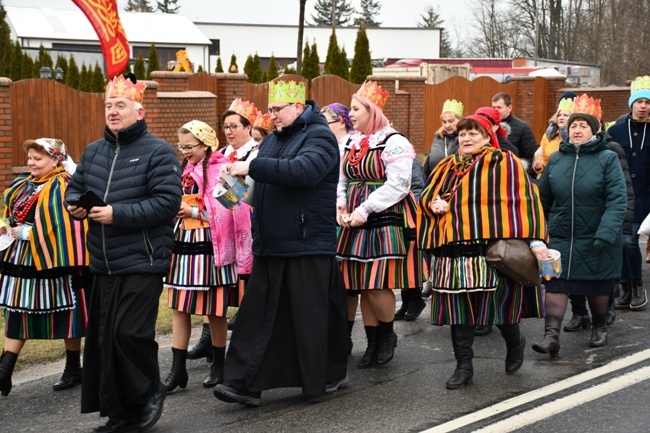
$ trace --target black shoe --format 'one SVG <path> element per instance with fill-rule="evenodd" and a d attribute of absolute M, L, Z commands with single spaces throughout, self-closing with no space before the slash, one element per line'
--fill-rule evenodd
<path fill-rule="evenodd" d="M 53 391 L 58 391 L 68 389 L 73 387 L 78 384 L 81 384 L 82 373 L 82 369 L 79 368 L 74 370 L 64 370 L 64 371 L 61 377 L 53 386 Z"/>
<path fill-rule="evenodd" d="M 211 366 L 210 372 L 206 379 L 204 380 L 203 385 L 206 388 L 212 388 L 223 381 L 223 374 L 225 358 L 225 347 L 213 347 L 213 362 Z"/>
<path fill-rule="evenodd" d="M 221 401 L 229 403 L 238 403 L 249 406 L 256 407 L 260 406 L 261 392 L 253 392 L 240 390 L 228 385 L 222 384 L 218 384 L 215 389 L 214 392 L 215 397 Z"/>
<path fill-rule="evenodd" d="M 562 329 L 566 332 L 576 332 L 582 330 L 589 329 L 591 322 L 589 315 L 578 315 L 574 314 L 569 322 Z"/>
<path fill-rule="evenodd" d="M 379 326 L 364 326 L 366 334 L 367 340 L 367 348 L 362 358 L 357 365 L 357 368 L 361 369 L 368 368 L 375 364 L 379 347 Z"/>
<path fill-rule="evenodd" d="M 618 295 L 615 299 L 615 309 L 626 309 L 630 308 L 631 297 L 632 293 L 632 282 L 627 282 L 625 283 L 620 283 Z"/>
<path fill-rule="evenodd" d="M 401 293 L 401 300 L 402 302 L 400 307 L 397 311 L 396 309 L 394 320 L 397 321 L 404 320 L 406 312 L 408 311 L 410 302 L 410 299 L 408 295 L 408 290 L 402 290 Z"/>
<path fill-rule="evenodd" d="M 420 315 L 426 306 L 425 302 L 417 292 L 417 291 L 413 290 L 412 293 L 410 303 L 406 313 L 404 316 L 404 321 L 413 321 L 417 319 Z"/>
<path fill-rule="evenodd" d="M 632 283 L 631 297 L 629 306 L 631 310 L 639 311 L 643 309 L 648 302 L 646 290 L 643 287 L 641 280 L 633 280 Z"/>
<path fill-rule="evenodd" d="M 590 347 L 601 347 L 607 345 L 607 326 L 593 326 L 591 337 L 589 344 Z"/>
<path fill-rule="evenodd" d="M 4 397 L 8 396 L 12 388 L 12 375 L 18 356 L 18 354 L 8 351 L 4 351 L 0 357 L 0 395 Z"/>
<path fill-rule="evenodd" d="M 329 394 L 333 393 L 346 386 L 349 381 L 348 375 L 346 374 L 344 378 L 337 380 L 334 381 L 327 384 L 326 385 L 326 393 Z"/>
<path fill-rule="evenodd" d="M 227 321 L 227 329 L 231 331 L 233 330 L 235 324 L 236 318 L 236 313 L 232 318 Z"/>
<path fill-rule="evenodd" d="M 137 422 L 133 420 L 127 420 L 119 418 L 109 418 L 108 422 L 104 425 L 93 429 L 93 432 L 98 433 L 120 433 L 134 431 L 136 430 L 137 426 L 136 427 Z"/>
<path fill-rule="evenodd" d="M 423 285 L 423 286 L 421 290 L 421 297 L 424 298 L 428 298 L 431 296 L 432 292 L 432 286 L 430 282 L 428 281 L 426 281 Z"/>
<path fill-rule="evenodd" d="M 186 365 L 187 350 L 179 349 L 172 347 L 173 360 L 170 372 L 163 382 L 167 393 L 171 393 L 178 387 L 185 389 L 189 380 Z"/>
<path fill-rule="evenodd" d="M 492 331 L 492 325 L 486 325 L 484 326 L 476 326 L 474 330 L 474 335 L 477 336 L 485 336 L 489 335 Z"/>
<path fill-rule="evenodd" d="M 376 363 L 379 365 L 385 365 L 393 359 L 394 355 L 394 351 L 397 345 L 398 336 L 393 329 L 393 322 L 383 322 L 379 321 L 379 346 L 377 352 Z"/>
<path fill-rule="evenodd" d="M 188 350 L 187 355 L 187 359 L 199 359 L 205 357 L 207 362 L 211 363 L 213 359 L 213 355 L 211 339 L 210 328 L 209 324 L 204 323 L 202 328 L 202 332 L 199 341 L 192 347 Z"/>
<path fill-rule="evenodd" d="M 159 383 L 158 389 L 141 410 L 139 419 L 136 421 L 135 425 L 138 431 L 144 431 L 150 428 L 156 424 L 160 418 L 163 411 L 164 402 L 166 395 L 166 390 L 162 383 Z"/>

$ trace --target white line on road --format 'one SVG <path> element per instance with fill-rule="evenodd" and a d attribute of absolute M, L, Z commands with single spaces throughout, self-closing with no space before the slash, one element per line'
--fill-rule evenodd
<path fill-rule="evenodd" d="M 568 378 L 561 381 L 507 400 L 456 419 L 423 431 L 422 433 L 446 433 L 485 419 L 523 405 L 559 392 L 569 388 L 589 381 L 599 377 L 650 359 L 650 349 L 648 349 L 612 362 L 603 366 Z"/>

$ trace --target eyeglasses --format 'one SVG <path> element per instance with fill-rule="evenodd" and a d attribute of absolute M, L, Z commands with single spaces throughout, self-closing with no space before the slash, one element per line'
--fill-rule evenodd
<path fill-rule="evenodd" d="M 243 124 L 233 124 L 229 125 L 225 125 L 221 128 L 224 132 L 231 131 L 229 132 L 234 132 L 238 127 L 243 126 Z"/>
<path fill-rule="evenodd" d="M 284 105 L 277 107 L 268 107 L 268 114 L 271 115 L 275 114 L 276 115 L 282 110 L 287 107 L 293 105 L 293 103 L 288 103 Z"/>
<path fill-rule="evenodd" d="M 337 123 L 341 121 L 337 119 L 338 120 L 329 121 L 326 123 L 330 124 Z"/>
<path fill-rule="evenodd" d="M 177 143 L 177 146 L 179 150 L 183 152 L 188 151 L 193 151 L 194 148 L 198 146 L 202 145 L 202 143 L 200 143 L 193 145 L 188 146 L 184 146 L 180 143 Z"/>

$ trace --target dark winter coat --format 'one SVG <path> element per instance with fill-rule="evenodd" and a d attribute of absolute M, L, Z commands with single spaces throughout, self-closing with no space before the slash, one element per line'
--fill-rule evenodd
<path fill-rule="evenodd" d="M 250 162 L 249 174 L 255 181 L 253 223 L 253 254 L 262 257 L 288 257 L 310 255 L 336 255 L 336 188 L 338 183 L 340 155 L 337 142 L 319 108 L 314 101 L 307 101 L 305 112 L 290 125 L 268 135 L 256 158 Z"/>
<path fill-rule="evenodd" d="M 428 178 L 431 173 L 438 163 L 446 157 L 455 153 L 458 149 L 458 135 L 448 136 L 443 134 L 443 137 L 435 136 L 430 149 L 423 164 L 423 171 L 425 178 Z"/>
<path fill-rule="evenodd" d="M 66 192 L 66 199 L 74 198 L 89 190 L 94 192 L 113 208 L 113 224 L 105 225 L 91 221 L 87 237 L 87 244 L 91 257 L 90 268 L 93 273 L 119 275 L 144 273 L 167 274 L 169 270 L 173 238 L 173 223 L 181 203 L 181 172 L 177 154 L 168 143 L 148 132 L 146 122 L 142 120 L 120 132 L 117 138 L 106 126 L 103 138 L 89 144 L 83 154 Z"/>
<path fill-rule="evenodd" d="M 506 118 L 501 121 L 509 126 L 507 137 L 511 144 L 517 148 L 519 152 L 518 156 L 522 161 L 526 161 L 527 166 L 531 165 L 534 154 L 539 146 L 535 139 L 534 135 L 530 126 L 520 119 L 511 114 Z"/>
<path fill-rule="evenodd" d="M 607 131 L 614 140 L 619 143 L 625 152 L 634 189 L 635 200 L 634 215 L 634 223 L 640 224 L 650 212 L 650 123 L 644 122 L 639 122 L 634 120 L 628 114 L 623 122 L 619 122 L 611 126 Z"/>
<path fill-rule="evenodd" d="M 629 170 L 629 166 L 626 157 L 625 152 L 621 146 L 612 139 L 607 132 L 604 133 L 609 149 L 616 153 L 619 159 L 625 178 L 627 197 L 627 208 L 622 228 L 623 235 L 632 235 L 632 226 L 634 218 L 634 212 L 635 198 L 633 184 Z"/>
<path fill-rule="evenodd" d="M 625 181 L 621 165 L 615 153 L 610 150 L 603 135 L 599 133 L 595 139 L 576 148 L 570 142 L 563 142 L 558 152 L 551 154 L 538 186 L 547 221 L 550 238 L 549 248 L 560 251 L 562 258 L 562 278 L 568 280 L 594 280 L 599 281 L 619 278 L 622 260 L 622 226 L 627 206 Z"/>

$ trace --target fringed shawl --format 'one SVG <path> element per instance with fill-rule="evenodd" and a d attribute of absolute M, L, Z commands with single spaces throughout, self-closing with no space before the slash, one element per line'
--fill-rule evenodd
<path fill-rule="evenodd" d="M 88 225 L 87 220 L 81 221 L 75 219 L 65 210 L 64 196 L 71 176 L 60 166 L 36 182 L 29 176 L 21 176 L 16 179 L 5 192 L 5 200 L 7 204 L 5 211 L 5 217 L 12 216 L 12 204 L 29 181 L 37 184 L 43 184 L 37 200 L 33 227 L 30 233 L 30 245 L 35 267 L 39 270 L 61 267 L 80 266 L 89 266 L 89 255 L 85 244 Z"/>
<path fill-rule="evenodd" d="M 418 205 L 417 220 L 419 249 L 433 249 L 449 243 L 472 240 L 508 238 L 537 239 L 547 240 L 546 225 L 537 187 L 530 181 L 520 160 L 509 152 L 504 152 L 485 146 L 472 155 L 472 161 L 477 158 L 473 166 L 457 183 L 453 179 L 457 178 L 455 170 L 461 172 L 467 165 L 458 153 L 452 155 L 441 161 L 431 175 Z M 446 198 L 450 206 L 450 211 L 442 215 L 434 214 L 430 207 L 437 197 L 452 192 L 451 196 Z M 458 185 L 454 188 L 448 188 L 452 185 Z M 441 189 L 446 186 L 447 192 Z"/>

